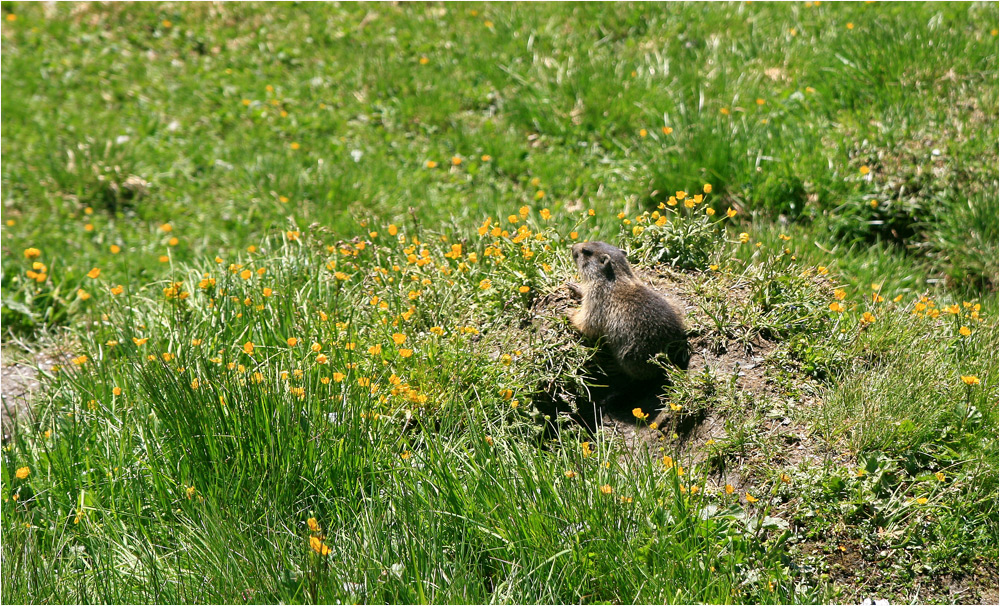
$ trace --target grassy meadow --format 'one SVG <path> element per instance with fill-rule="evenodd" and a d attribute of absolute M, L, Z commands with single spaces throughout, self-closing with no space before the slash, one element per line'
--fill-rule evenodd
<path fill-rule="evenodd" d="M 987 603 L 997 599 L 998 465 L 998 6 L 986 3 L 436 4 L 35 4 L 2 2 L 2 327 L 4 362 L 40 367 L 33 419 L 19 425 L 0 453 L 1 588 L 4 602 L 341 603 L 831 603 L 875 598 L 932 603 Z M 596 351 L 567 326 L 563 284 L 576 278 L 568 246 L 590 239 L 624 247 L 638 271 L 685 307 L 694 358 L 658 396 L 584 427 Z"/>

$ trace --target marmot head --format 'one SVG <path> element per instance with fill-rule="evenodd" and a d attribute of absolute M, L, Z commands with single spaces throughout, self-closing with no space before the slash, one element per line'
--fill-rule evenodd
<path fill-rule="evenodd" d="M 573 244 L 572 249 L 572 254 L 580 274 L 584 281 L 610 281 L 634 278 L 633 274 L 624 251 L 619 248 L 603 242 L 595 241 Z"/>

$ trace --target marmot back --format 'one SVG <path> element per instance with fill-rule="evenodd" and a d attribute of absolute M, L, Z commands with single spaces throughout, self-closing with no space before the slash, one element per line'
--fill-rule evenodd
<path fill-rule="evenodd" d="M 582 280 L 580 287 L 571 286 L 582 299 L 581 307 L 570 315 L 571 322 L 584 336 L 593 339 L 604 338 L 607 347 L 624 374 L 633 379 L 645 381 L 662 378 L 662 369 L 649 360 L 658 353 L 665 352 L 673 364 L 686 370 L 689 356 L 685 329 L 681 315 L 666 298 L 636 278 L 623 250 L 603 242 L 576 243 L 571 250 Z"/>

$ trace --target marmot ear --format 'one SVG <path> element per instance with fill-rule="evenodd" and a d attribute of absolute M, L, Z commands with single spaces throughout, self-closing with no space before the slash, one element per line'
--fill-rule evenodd
<path fill-rule="evenodd" d="M 600 258 L 601 267 L 604 273 L 610 278 L 614 278 L 614 272 L 613 267 L 611 261 L 611 256 L 607 254 L 603 254 Z"/>

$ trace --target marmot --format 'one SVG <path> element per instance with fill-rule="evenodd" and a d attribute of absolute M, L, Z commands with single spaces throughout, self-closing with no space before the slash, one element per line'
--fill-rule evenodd
<path fill-rule="evenodd" d="M 658 353 L 665 352 L 673 364 L 686 370 L 689 356 L 685 329 L 681 315 L 666 298 L 642 282 L 634 275 L 623 250 L 603 242 L 585 242 L 572 245 L 572 254 L 582 279 L 582 285 L 569 284 L 570 289 L 583 300 L 580 308 L 569 313 L 571 322 L 586 338 L 603 339 L 606 346 L 623 373 L 632 379 L 642 381 L 662 379 L 663 370 L 649 359 Z"/>

